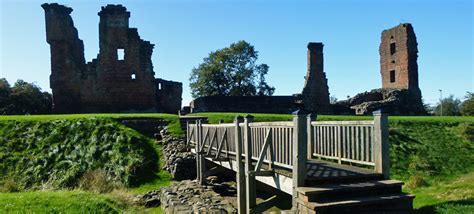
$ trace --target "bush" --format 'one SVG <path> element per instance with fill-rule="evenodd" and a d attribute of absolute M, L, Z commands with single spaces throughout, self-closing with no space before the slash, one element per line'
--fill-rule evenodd
<path fill-rule="evenodd" d="M 100 169 L 96 169 L 98 170 L 87 171 L 82 177 L 79 183 L 79 186 L 81 189 L 97 193 L 103 193 L 113 191 L 111 190 L 115 187 L 114 182 L 110 179 L 109 179 L 107 174 L 105 170 Z"/>
<path fill-rule="evenodd" d="M 15 180 L 11 178 L 9 178 L 5 180 L 4 179 L 2 187 L 3 186 L 0 190 L 0 192 L 19 192 L 20 190 Z"/>

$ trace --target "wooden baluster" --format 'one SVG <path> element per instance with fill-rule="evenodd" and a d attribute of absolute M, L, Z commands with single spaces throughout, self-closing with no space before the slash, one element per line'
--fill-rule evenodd
<path fill-rule="evenodd" d="M 315 143 L 315 139 L 313 138 L 314 134 L 313 129 L 311 123 L 314 121 L 316 121 L 316 117 L 318 117 L 314 114 L 308 114 L 307 117 L 307 130 L 308 142 L 307 157 L 308 159 L 312 159 L 313 155 L 313 150 Z"/>

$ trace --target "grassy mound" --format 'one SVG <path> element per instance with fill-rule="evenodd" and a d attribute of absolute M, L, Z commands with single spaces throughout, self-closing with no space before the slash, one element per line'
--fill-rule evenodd
<path fill-rule="evenodd" d="M 124 126 L 112 119 L 104 117 L 82 117 L 63 119 L 44 119 L 12 120 L 4 118 L 0 122 L 0 181 L 19 190 L 32 189 L 67 188 L 76 187 L 85 173 L 99 169 L 105 171 L 107 176 L 107 181 L 120 185 L 131 186 L 138 184 L 149 178 L 150 172 L 157 171 L 158 157 L 150 139 L 129 128 Z"/>
<path fill-rule="evenodd" d="M 451 177 L 472 171 L 474 167 L 474 144 L 473 140 L 474 134 L 474 121 L 468 122 L 451 122 L 429 121 L 422 122 L 418 121 L 398 120 L 391 120 L 389 135 L 391 147 L 391 170 L 395 178 L 401 179 L 410 182 L 409 185 L 417 186 L 416 183 L 423 184 L 423 180 Z"/>

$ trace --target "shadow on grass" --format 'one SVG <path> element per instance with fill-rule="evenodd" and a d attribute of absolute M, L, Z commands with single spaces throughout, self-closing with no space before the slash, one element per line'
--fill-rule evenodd
<path fill-rule="evenodd" d="M 151 142 L 140 142 L 140 146 L 144 149 L 145 153 L 144 154 L 146 162 L 147 163 L 142 163 L 142 165 L 141 166 L 137 168 L 137 172 L 134 177 L 132 184 L 131 182 L 131 187 L 136 187 L 141 185 L 142 184 L 158 179 L 160 179 L 157 173 L 160 169 L 159 168 L 159 162 L 160 160 L 158 154 L 159 154 L 159 150 L 156 145 L 151 145 Z"/>
<path fill-rule="evenodd" d="M 450 201 L 442 203 L 432 205 L 419 208 L 419 209 L 415 210 L 415 213 L 420 214 L 426 214 L 441 213 L 445 214 L 464 213 L 474 213 L 474 198 L 472 199 L 462 200 Z"/>

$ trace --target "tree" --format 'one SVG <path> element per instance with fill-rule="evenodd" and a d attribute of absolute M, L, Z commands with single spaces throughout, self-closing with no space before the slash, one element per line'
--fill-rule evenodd
<path fill-rule="evenodd" d="M 204 96 L 239 96 L 272 95 L 275 89 L 274 87 L 270 86 L 266 83 L 265 76 L 268 72 L 269 66 L 265 64 L 257 64 L 258 53 L 251 44 L 245 41 L 240 41 L 229 45 L 231 46 L 210 53 L 208 57 L 204 58 L 204 62 L 200 64 L 197 68 L 193 68 L 190 78 L 190 87 L 193 98 Z"/>
<path fill-rule="evenodd" d="M 10 85 L 6 79 L 5 78 L 1 78 L 0 81 L 0 114 L 7 114 L 10 103 L 10 94 L 11 92 Z"/>
<path fill-rule="evenodd" d="M 435 114 L 439 116 L 439 115 L 448 116 L 452 116 L 459 115 L 460 111 L 459 112 L 459 107 L 461 102 L 459 99 L 455 99 L 453 95 L 450 95 L 449 97 L 442 99 L 440 103 L 439 102 L 435 108 Z"/>
<path fill-rule="evenodd" d="M 465 97 L 466 100 L 463 101 L 460 108 L 461 114 L 465 116 L 474 116 L 474 93 L 472 92 L 467 92 L 466 96 Z"/>
<path fill-rule="evenodd" d="M 28 83 L 22 80 L 18 80 L 12 88 L 6 79 L 2 78 L 0 81 L 0 114 L 47 114 L 51 113 L 52 100 L 52 96 L 47 92 L 42 92 L 40 87 L 32 83 Z"/>

